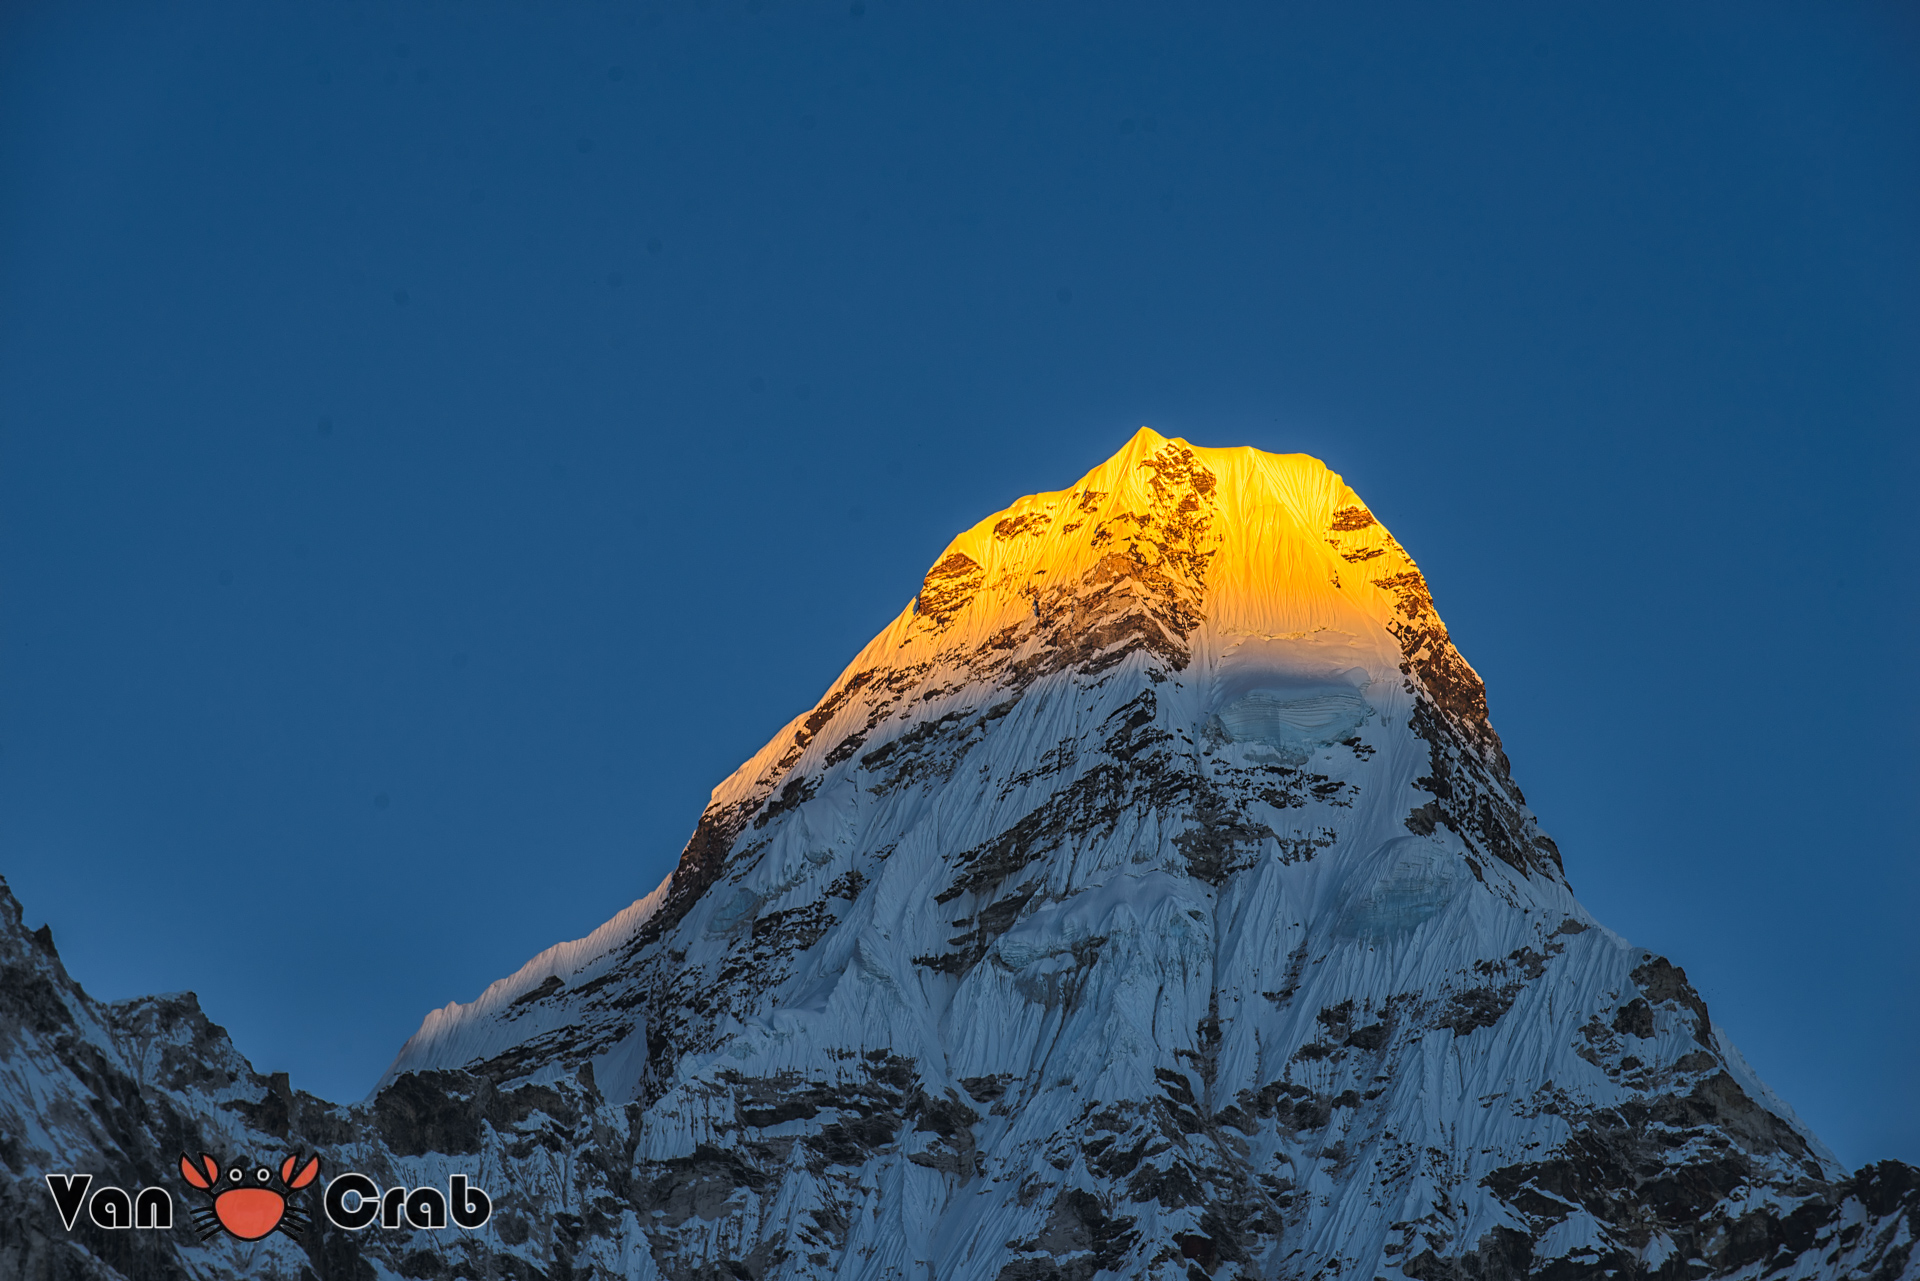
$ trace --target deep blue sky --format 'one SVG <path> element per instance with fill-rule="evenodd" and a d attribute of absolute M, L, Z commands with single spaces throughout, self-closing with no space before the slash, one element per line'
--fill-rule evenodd
<path fill-rule="evenodd" d="M 1920 381 L 1920 34 L 1910 5 L 1226 5 L 801 3 L 99 5 L 13 2 L 0 11 L 0 869 L 96 995 L 193 988 L 258 1066 L 335 1099 L 362 1095 L 429 1007 L 473 995 L 548 944 L 585 933 L 667 874 L 711 787 L 820 691 L 909 595 L 948 537 L 1022 493 L 1065 486 L 1145 424 L 1202 443 L 1315 453 L 1347 476 L 1422 563 L 1578 891 L 1604 921 L 1683 964 L 1749 1058 L 1849 1161 L 1920 1156 L 1913 531 Z"/>

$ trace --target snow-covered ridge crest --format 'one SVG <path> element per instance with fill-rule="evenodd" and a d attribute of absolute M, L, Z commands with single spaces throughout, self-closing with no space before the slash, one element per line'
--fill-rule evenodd
<path fill-rule="evenodd" d="M 666 893 L 668 882 L 664 880 L 653 892 L 636 901 L 582 939 L 558 943 L 535 956 L 511 976 L 494 981 L 472 1003 L 451 1002 L 427 1014 L 419 1030 L 409 1038 L 368 1096 L 375 1097 L 400 1074 L 445 1062 L 463 1063 L 489 1057 L 507 1046 L 504 1038 L 489 1035 L 493 1019 L 511 1010 L 519 1000 L 547 985 L 562 985 L 592 977 L 653 915 Z"/>

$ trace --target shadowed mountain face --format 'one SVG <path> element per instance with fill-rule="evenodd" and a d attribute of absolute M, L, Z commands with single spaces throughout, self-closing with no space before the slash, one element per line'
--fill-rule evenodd
<path fill-rule="evenodd" d="M 1920 1175 L 1894 1162 L 1848 1175 L 1720 1035 L 1681 969 L 1614 936 L 1581 909 L 1510 773 L 1477 675 L 1453 647 L 1415 563 L 1341 480 L 1313 458 L 1194 448 L 1145 431 L 1071 489 L 1024 499 L 955 539 L 902 612 L 820 699 L 717 789 L 671 879 L 588 938 L 551 949 L 471 1003 L 432 1012 L 367 1102 L 337 1107 L 255 1075 L 187 995 L 101 1006 L 79 991 L 9 897 L 0 926 L 0 1153 L 14 1176 L 0 1205 L 0 1275 L 36 1277 L 980 1278 L 1209 1277 L 1920 1277 Z M 277 1156 L 299 1148 L 387 1185 L 440 1185 L 459 1172 L 494 1194 L 494 1218 L 480 1230 L 337 1229 L 309 1196 L 307 1238 L 197 1244 L 191 1233 L 63 1229 L 41 1175 L 85 1170 L 124 1187 L 179 1185 L 180 1152 Z"/>

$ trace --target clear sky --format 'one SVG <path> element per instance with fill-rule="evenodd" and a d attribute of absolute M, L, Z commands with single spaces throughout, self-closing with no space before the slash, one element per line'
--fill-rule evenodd
<path fill-rule="evenodd" d="M 1920 946 L 1916 946 L 1915 433 L 1920 413 L 1920 14 L 1909 4 L 1144 4 L 941 2 L 95 4 L 17 0 L 0 8 L 0 869 L 90 992 L 112 998 L 191 987 L 257 1065 L 334 1099 L 363 1095 L 429 1007 L 472 996 L 548 944 L 587 933 L 668 873 L 712 786 L 807 705 L 904 602 L 949 537 L 1022 493 L 1066 486 L 1145 425 L 1201 443 L 1314 453 L 1342 472 L 1421 562 L 1577 890 L 1604 922 L 1683 964 L 1750 1061 L 1849 1162 L 1920 1155 Z"/>

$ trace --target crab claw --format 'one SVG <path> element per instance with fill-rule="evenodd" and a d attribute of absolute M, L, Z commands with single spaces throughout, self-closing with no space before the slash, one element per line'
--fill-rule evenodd
<path fill-rule="evenodd" d="M 299 1160 L 299 1154 L 288 1155 L 282 1164 L 280 1171 L 282 1179 L 291 1189 L 301 1189 L 312 1183 L 319 1173 L 319 1161 L 317 1156 L 309 1158 L 296 1175 L 295 1168 Z"/>
<path fill-rule="evenodd" d="M 204 1165 L 204 1174 L 189 1157 L 183 1154 L 180 1160 L 180 1171 L 189 1184 L 202 1190 L 209 1189 L 220 1177 L 218 1163 L 209 1155 L 203 1154 L 201 1161 Z"/>

